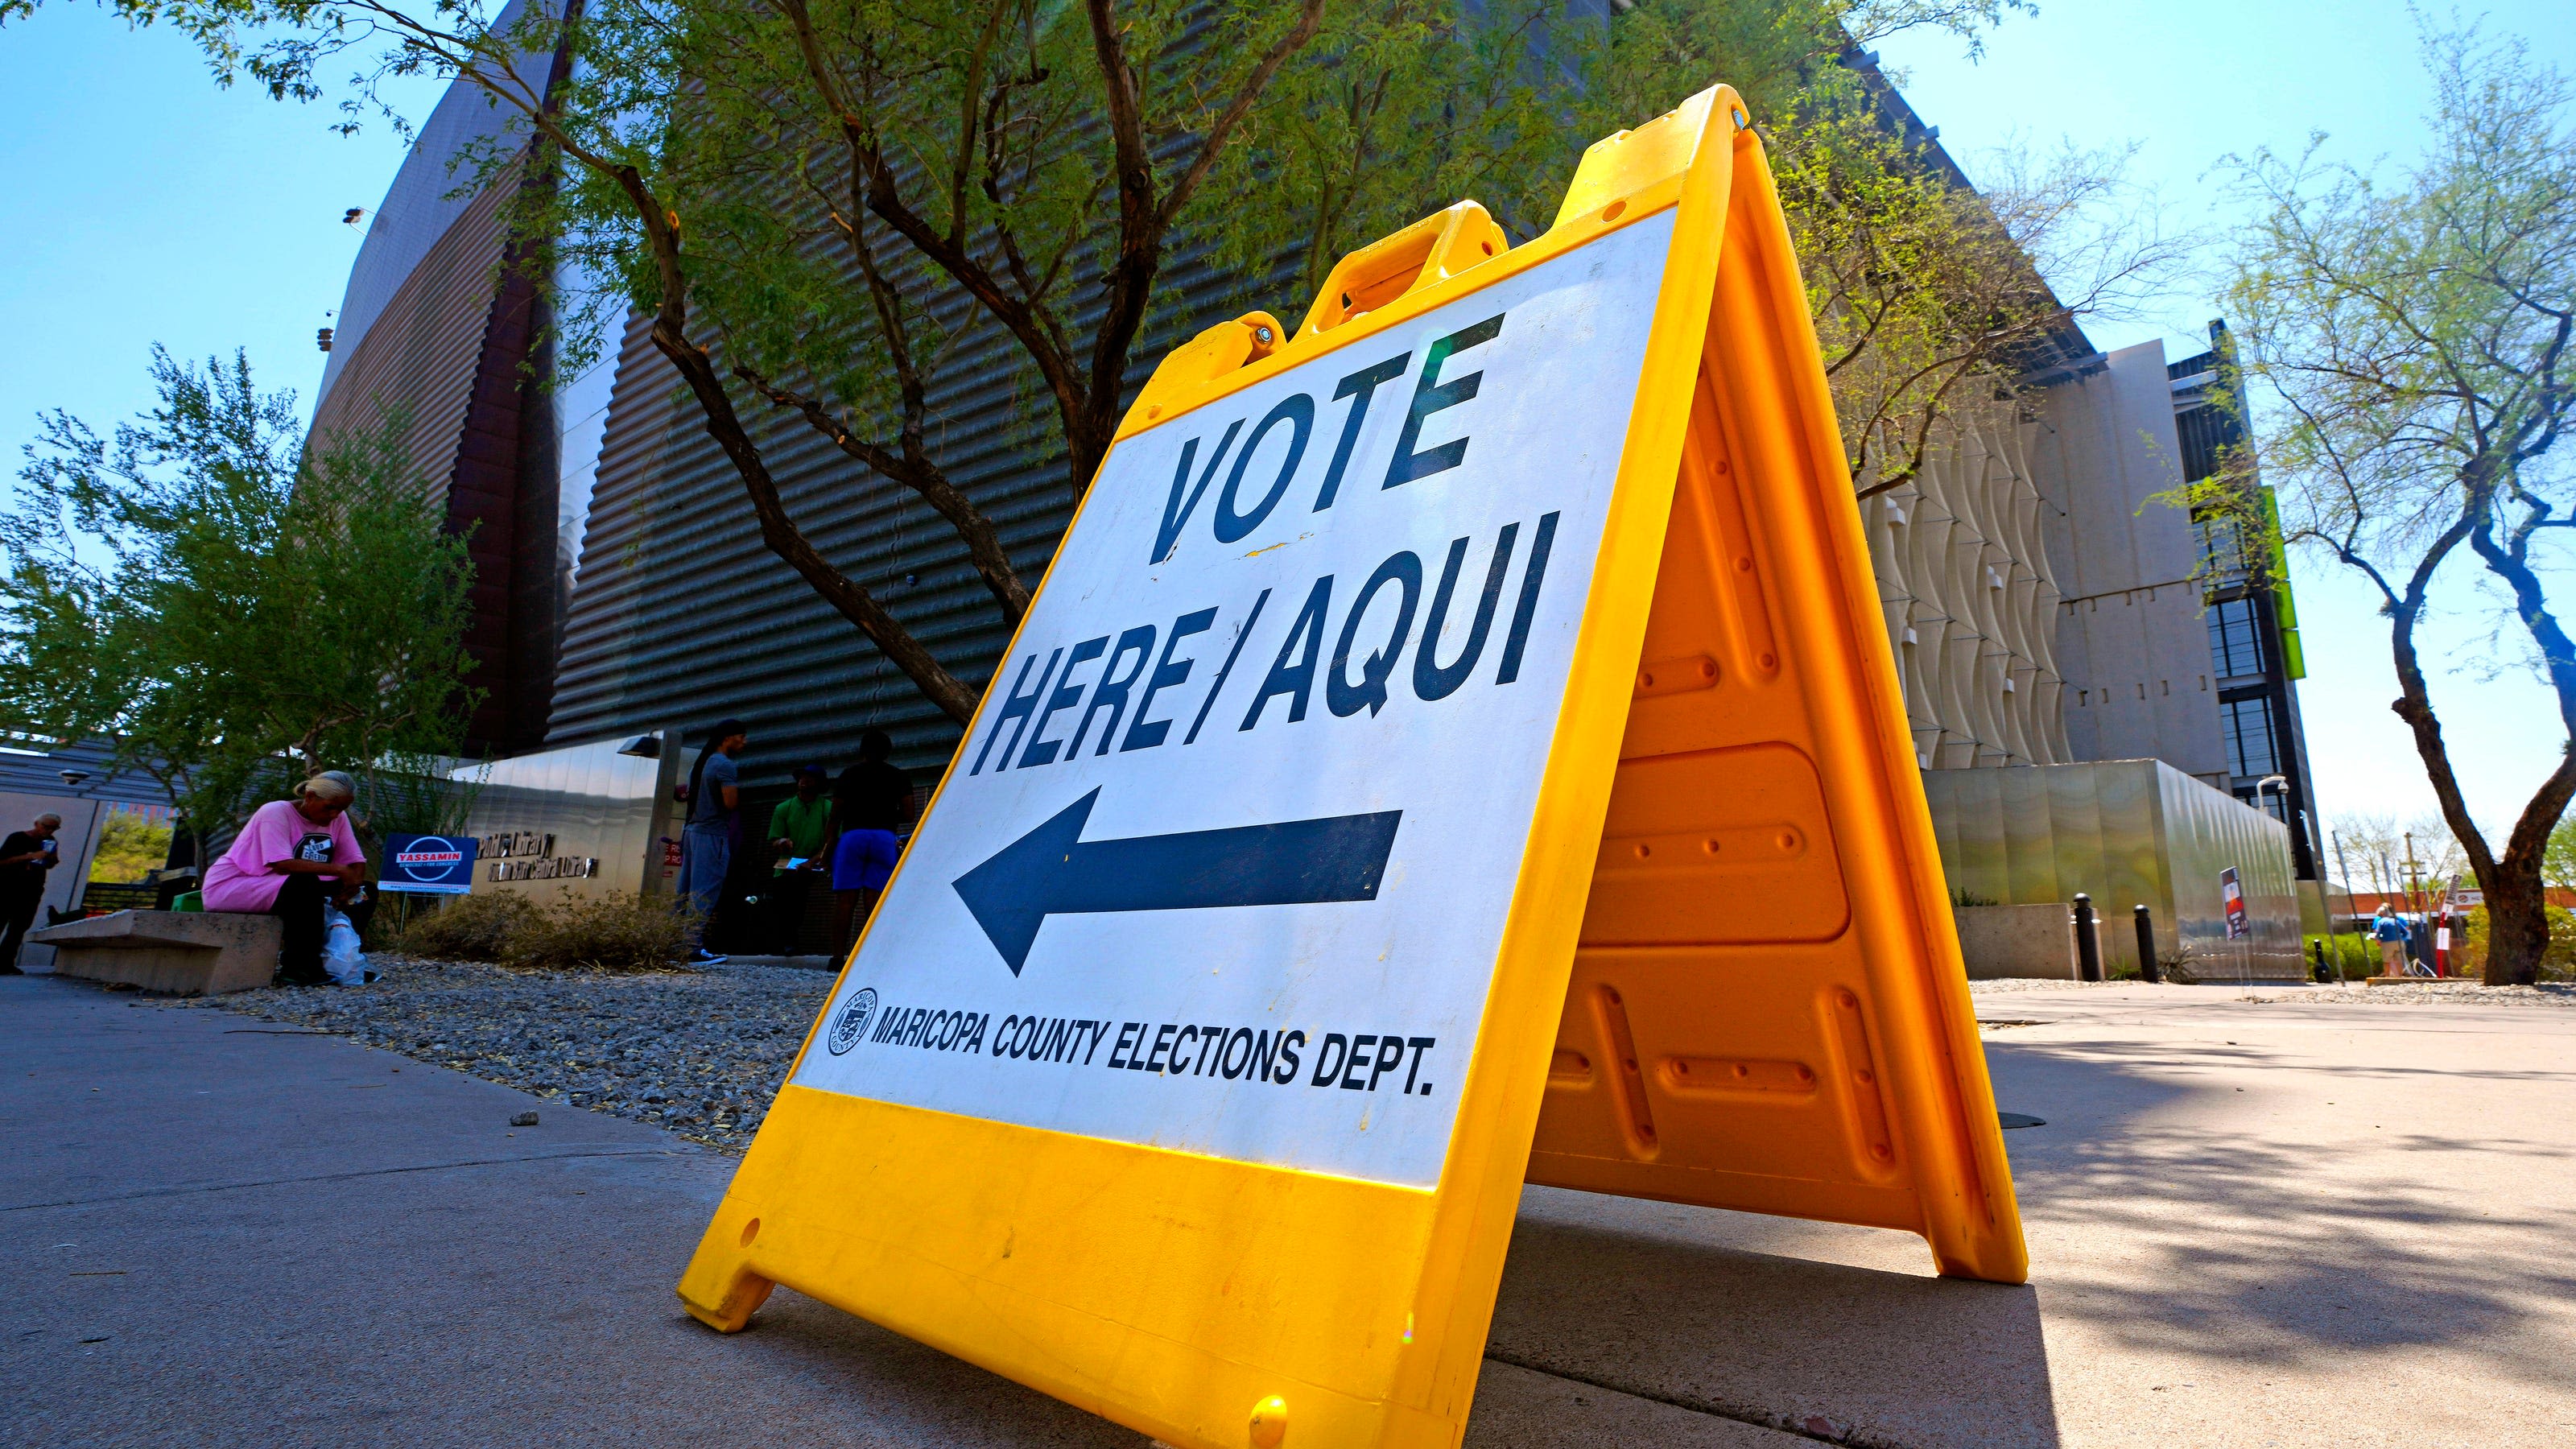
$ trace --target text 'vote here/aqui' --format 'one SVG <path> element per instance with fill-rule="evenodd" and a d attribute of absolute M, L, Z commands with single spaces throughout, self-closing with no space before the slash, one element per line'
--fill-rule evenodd
<path fill-rule="evenodd" d="M 1505 523 L 1490 537 L 1459 536 L 1428 560 L 1412 549 L 1397 549 L 1357 582 L 1327 572 L 1299 588 L 1264 587 L 1247 599 L 1205 606 L 1067 643 L 1048 641 L 1023 654 L 972 758 L 969 775 L 1037 767 L 1075 758 L 1089 745 L 1094 756 L 1162 747 L 1185 720 L 1167 709 L 1166 694 L 1205 678 L 1178 742 L 1193 744 L 1212 721 L 1235 732 L 1304 721 L 1318 698 L 1334 718 L 1377 713 L 1402 694 L 1429 704 L 1457 695 L 1491 657 L 1490 683 L 1503 687 L 1519 679 L 1560 515 Z M 1160 564 L 1181 545 L 1221 473 L 1226 480 L 1204 511 L 1212 538 L 1225 545 L 1246 538 L 1291 495 L 1316 429 L 1317 399 L 1300 391 L 1278 400 L 1256 423 L 1240 416 L 1185 440 L 1147 565 Z M 1484 373 L 1451 368 L 1453 357 L 1497 339 L 1506 320 L 1499 314 L 1432 342 L 1417 372 L 1408 350 L 1348 373 L 1330 393 L 1343 412 L 1309 510 L 1325 513 L 1341 498 L 1373 400 L 1382 385 L 1412 373 L 1412 395 L 1377 486 L 1389 490 L 1461 467 L 1473 436 L 1421 447 L 1425 421 L 1477 399 Z M 1243 683 L 1223 715 L 1217 708 L 1239 676 Z M 1262 492 L 1247 502 L 1247 476 Z M 1275 453 L 1276 467 L 1252 468 Z M 1234 628 L 1216 632 L 1230 613 Z"/>

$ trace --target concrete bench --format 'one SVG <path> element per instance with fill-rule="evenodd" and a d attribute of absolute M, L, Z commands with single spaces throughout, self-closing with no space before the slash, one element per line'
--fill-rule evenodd
<path fill-rule="evenodd" d="M 33 930 L 25 939 L 56 948 L 55 971 L 59 974 L 183 995 L 216 994 L 266 987 L 275 976 L 282 939 L 282 922 L 268 915 L 127 910 Z"/>

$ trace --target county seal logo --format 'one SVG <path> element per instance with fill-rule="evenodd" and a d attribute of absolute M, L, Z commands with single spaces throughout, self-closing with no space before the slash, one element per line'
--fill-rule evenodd
<path fill-rule="evenodd" d="M 826 1040 L 827 1051 L 834 1056 L 845 1054 L 859 1041 L 876 1008 L 878 998 L 873 988 L 864 988 L 850 998 L 836 1016 Z"/>

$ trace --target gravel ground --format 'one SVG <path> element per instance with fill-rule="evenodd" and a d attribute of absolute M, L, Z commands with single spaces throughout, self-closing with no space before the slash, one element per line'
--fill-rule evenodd
<path fill-rule="evenodd" d="M 2490 987 L 2474 981 L 2446 979 L 2421 984 L 2375 986 L 2355 981 L 2332 986 L 2294 985 L 2278 982 L 2254 982 L 2254 1001 L 2317 1005 L 2362 1004 L 2377 1006 L 2419 1005 L 2429 1002 L 2465 1002 L 2488 1005 L 2576 1008 L 2576 983 L 2546 983 L 2536 986 Z M 2096 991 L 2113 987 L 2138 987 L 2146 984 L 2135 980 L 2094 983 L 2044 979 L 2004 979 L 1970 982 L 1972 997 L 2041 993 Z M 2200 983 L 2204 987 L 2234 988 L 2237 983 L 2219 980 Z"/>
<path fill-rule="evenodd" d="M 2025 978 L 2004 978 L 2000 979 L 1970 981 L 1971 996 L 2008 995 L 2041 992 L 2073 992 L 2096 991 L 2111 987 L 2139 985 L 2136 981 L 2087 982 L 2072 980 Z"/>
<path fill-rule="evenodd" d="M 369 955 L 369 964 L 384 973 L 376 984 L 355 988 L 273 988 L 181 1004 L 243 1013 L 271 1022 L 328 1031 L 578 1107 L 610 1112 L 739 1153 L 747 1147 L 836 977 L 828 971 L 742 964 L 636 975 L 514 971 L 488 965 Z"/>
<path fill-rule="evenodd" d="M 2576 983 L 2545 983 L 2535 986 L 2489 986 L 2473 981 L 2443 979 L 2420 984 L 2376 986 L 2350 982 L 2258 996 L 2257 1001 L 2281 1001 L 2314 1004 L 2361 1003 L 2376 1006 L 2401 1006 L 2437 1002 L 2468 1002 L 2473 1004 L 2576 1008 Z"/>
<path fill-rule="evenodd" d="M 272 1023 L 331 1032 L 582 1108 L 607 1111 L 735 1152 L 745 1150 L 835 978 L 831 972 L 745 963 L 635 975 L 513 971 L 490 965 L 371 956 L 383 979 L 363 988 L 267 989 L 172 1005 L 240 1012 Z M 2576 984 L 2492 988 L 2467 981 L 2419 986 L 2257 986 L 2256 1002 L 2402 1006 L 2438 1001 L 2576 1009 Z M 1975 998 L 2094 991 L 2141 983 L 2009 979 L 1970 983 Z"/>

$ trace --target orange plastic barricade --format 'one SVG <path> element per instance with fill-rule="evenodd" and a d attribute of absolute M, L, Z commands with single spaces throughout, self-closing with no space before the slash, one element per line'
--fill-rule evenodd
<path fill-rule="evenodd" d="M 1943 1271 L 2017 1281 L 2022 1240 L 1924 804 L 1800 286 L 1761 149 L 1733 93 L 1721 87 L 1588 151 L 1553 229 L 1517 249 L 1469 202 L 1344 259 L 1293 334 L 1265 313 L 1217 326 L 1168 356 L 1131 410 L 894 879 L 678 1286 L 692 1315 L 736 1331 L 780 1282 L 1179 1446 L 1453 1446 L 1465 1429 L 1521 1180 L 1906 1228 L 1927 1236 Z"/>

